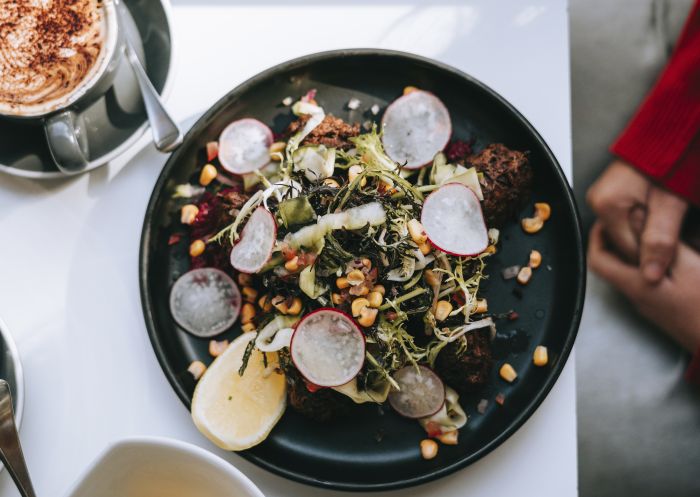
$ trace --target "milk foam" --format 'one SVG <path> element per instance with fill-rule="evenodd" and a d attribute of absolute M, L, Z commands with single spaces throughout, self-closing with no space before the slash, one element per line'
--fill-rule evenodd
<path fill-rule="evenodd" d="M 0 114 L 19 116 L 37 116 L 68 106 L 82 96 L 102 72 L 109 59 L 116 43 L 116 21 L 111 0 L 0 0 Z"/>

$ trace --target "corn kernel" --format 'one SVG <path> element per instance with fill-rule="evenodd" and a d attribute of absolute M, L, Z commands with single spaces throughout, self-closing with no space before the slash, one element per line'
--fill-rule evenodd
<path fill-rule="evenodd" d="M 542 229 L 544 222 L 542 218 L 538 217 L 534 217 L 532 218 L 525 218 L 521 220 L 521 224 L 522 228 L 525 232 L 529 234 L 533 234 L 538 232 Z"/>
<path fill-rule="evenodd" d="M 432 270 L 428 269 L 424 271 L 424 278 L 426 282 L 430 287 L 440 285 L 441 281 L 441 277 L 437 273 Z"/>
<path fill-rule="evenodd" d="M 287 312 L 288 314 L 295 315 L 301 313 L 302 309 L 302 302 L 300 297 L 296 297 L 292 300 L 292 304 L 288 307 Z"/>
<path fill-rule="evenodd" d="M 269 295 L 265 294 L 267 295 L 263 295 L 258 301 L 258 304 L 261 310 L 266 313 L 271 311 L 273 307 L 269 297 Z"/>
<path fill-rule="evenodd" d="M 361 326 L 365 327 L 369 327 L 373 325 L 376 319 L 378 313 L 378 309 L 365 307 L 360 311 L 360 316 L 357 321 Z"/>
<path fill-rule="evenodd" d="M 253 283 L 253 279 L 252 275 L 245 273 L 239 273 L 237 278 L 239 286 L 251 286 Z"/>
<path fill-rule="evenodd" d="M 442 321 L 446 319 L 452 311 L 453 307 L 450 301 L 442 300 L 437 302 L 435 314 L 435 319 L 438 321 Z"/>
<path fill-rule="evenodd" d="M 208 349 L 209 353 L 212 357 L 217 357 L 225 351 L 229 344 L 228 340 L 217 341 L 215 340 L 210 340 Z"/>
<path fill-rule="evenodd" d="M 518 273 L 516 280 L 522 285 L 526 285 L 529 281 L 531 279 L 532 273 L 532 268 L 528 266 L 523 266 Z"/>
<path fill-rule="evenodd" d="M 383 296 L 380 292 L 372 291 L 367 295 L 367 299 L 369 302 L 370 307 L 375 308 L 379 308 L 381 305 L 383 300 Z"/>
<path fill-rule="evenodd" d="M 286 142 L 279 142 L 275 142 L 270 145 L 269 150 L 269 155 L 271 160 L 276 161 L 282 161 L 284 151 L 286 147 Z"/>
<path fill-rule="evenodd" d="M 533 355 L 533 361 L 534 365 L 539 367 L 546 366 L 548 362 L 548 349 L 544 346 L 540 345 L 535 348 Z"/>
<path fill-rule="evenodd" d="M 187 370 L 191 373 L 195 380 L 199 380 L 206 370 L 206 366 L 200 361 L 193 361 L 189 366 Z"/>
<path fill-rule="evenodd" d="M 403 90 L 403 95 L 406 95 L 413 92 L 418 91 L 419 91 L 419 89 L 413 86 L 406 86 Z"/>
<path fill-rule="evenodd" d="M 418 247 L 420 251 L 423 255 L 427 255 L 431 252 L 432 248 L 430 244 L 431 243 L 425 242 L 423 243 L 418 245 Z"/>
<path fill-rule="evenodd" d="M 363 309 L 370 306 L 369 300 L 365 298 L 357 298 L 352 302 L 351 307 L 352 314 L 354 317 L 358 317 Z"/>
<path fill-rule="evenodd" d="M 354 286 L 358 285 L 363 282 L 364 282 L 365 278 L 365 276 L 363 272 L 357 269 L 352 271 L 347 275 L 347 281 L 350 285 Z"/>
<path fill-rule="evenodd" d="M 255 288 L 247 286 L 244 286 L 241 292 L 245 301 L 250 302 L 255 302 L 256 298 L 257 298 L 258 292 Z"/>
<path fill-rule="evenodd" d="M 458 445 L 458 434 L 459 434 L 458 430 L 453 430 L 448 432 L 440 434 L 436 437 L 440 442 L 446 445 Z"/>
<path fill-rule="evenodd" d="M 349 291 L 350 295 L 357 296 L 355 297 L 362 296 L 367 296 L 370 292 L 370 291 L 367 285 L 360 284 L 362 285 L 358 285 L 350 287 Z"/>
<path fill-rule="evenodd" d="M 205 244 L 203 240 L 198 239 L 192 242 L 189 249 L 189 253 L 191 257 L 197 257 L 201 255 L 204 251 L 205 249 Z"/>
<path fill-rule="evenodd" d="M 535 216 L 540 218 L 544 221 L 546 221 L 550 218 L 551 214 L 551 208 L 549 204 L 544 202 L 534 203 L 535 211 Z"/>
<path fill-rule="evenodd" d="M 411 219 L 407 225 L 409 234 L 411 238 L 417 245 L 421 245 L 427 241 L 427 235 L 423 226 L 419 220 L 415 219 Z"/>
<path fill-rule="evenodd" d="M 432 459 L 436 457 L 438 452 L 438 445 L 434 440 L 430 439 L 425 439 L 420 442 L 420 447 L 421 455 L 424 459 L 428 460 Z"/>
<path fill-rule="evenodd" d="M 332 188 L 338 188 L 341 186 L 340 185 L 335 179 L 331 178 L 327 178 L 323 180 L 323 184 Z"/>
<path fill-rule="evenodd" d="M 242 307 L 241 312 L 241 323 L 244 324 L 249 323 L 254 319 L 256 314 L 256 310 L 254 306 L 250 303 L 246 302 Z"/>
<path fill-rule="evenodd" d="M 372 265 L 372 263 L 370 259 L 368 258 L 362 258 L 361 261 L 362 265 L 368 269 L 371 269 Z"/>
<path fill-rule="evenodd" d="M 181 212 L 181 223 L 188 225 L 191 225 L 194 221 L 199 211 L 198 206 L 191 204 L 187 204 L 182 207 Z"/>
<path fill-rule="evenodd" d="M 256 330 L 256 325 L 252 322 L 248 322 L 250 323 L 246 323 L 241 326 L 241 330 L 245 333 L 252 332 Z"/>
<path fill-rule="evenodd" d="M 501 378 L 510 383 L 511 383 L 517 378 L 517 374 L 513 367 L 508 363 L 504 363 L 499 370 L 499 374 Z"/>
<path fill-rule="evenodd" d="M 383 296 L 385 295 L 385 291 L 386 291 L 384 286 L 380 284 L 376 284 L 372 289 L 372 292 L 376 292 L 381 294 Z"/>
<path fill-rule="evenodd" d="M 497 251 L 497 249 L 495 245 L 491 244 L 487 246 L 487 247 L 484 251 L 485 254 L 489 254 L 492 255 L 496 253 Z"/>
<path fill-rule="evenodd" d="M 336 286 L 340 289 L 344 289 L 349 287 L 350 285 L 347 278 L 343 277 L 340 277 L 336 279 Z"/>
<path fill-rule="evenodd" d="M 218 173 L 216 167 L 211 164 L 206 164 L 202 169 L 200 174 L 199 181 L 202 186 L 207 186 L 217 177 Z"/>
<path fill-rule="evenodd" d="M 540 252 L 536 250 L 532 250 L 529 257 L 529 267 L 533 268 L 533 269 L 537 268 L 541 265 L 542 259 L 541 253 Z"/>
<path fill-rule="evenodd" d="M 299 267 L 298 262 L 298 256 L 294 256 L 293 258 L 285 262 L 284 266 L 286 270 L 290 272 L 294 272 L 298 271 Z"/>
<path fill-rule="evenodd" d="M 283 314 L 288 314 L 289 308 L 286 302 L 286 298 L 280 295 L 271 298 L 271 303 L 277 310 Z"/>
<path fill-rule="evenodd" d="M 334 305 L 341 305 L 344 301 L 344 299 L 342 295 L 338 293 L 332 293 L 331 295 L 331 299 Z"/>
<path fill-rule="evenodd" d="M 475 311 L 473 312 L 478 313 L 486 313 L 488 310 L 488 303 L 486 299 L 478 299 L 476 303 Z"/>

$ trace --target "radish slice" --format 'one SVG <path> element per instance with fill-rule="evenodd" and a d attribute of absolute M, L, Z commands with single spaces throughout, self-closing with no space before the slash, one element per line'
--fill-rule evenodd
<path fill-rule="evenodd" d="M 267 262 L 273 249 L 276 238 L 276 224 L 272 215 L 268 210 L 261 206 L 253 212 L 241 233 L 239 242 L 233 248 L 230 255 L 231 264 L 236 269 L 245 273 L 255 273 L 261 269 Z"/>
<path fill-rule="evenodd" d="M 211 337 L 219 334 L 231 327 L 238 317 L 241 307 L 241 295 L 235 282 L 223 271 L 213 268 L 202 268 L 189 271 L 180 277 L 172 287 L 170 295 L 170 307 L 173 318 L 183 328 L 190 333 L 199 337 Z"/>
<path fill-rule="evenodd" d="M 443 407 L 445 400 L 445 387 L 441 379 L 430 368 L 421 365 L 417 367 L 409 365 L 397 371 L 393 376 L 394 380 L 399 384 L 400 390 L 391 392 L 388 398 L 391 405 L 400 415 L 410 418 L 421 418 L 434 415 Z"/>
<path fill-rule="evenodd" d="M 273 134 L 269 127 L 254 118 L 246 118 L 232 122 L 221 133 L 218 145 L 218 155 L 221 165 L 230 172 L 237 174 L 243 174 L 252 172 L 267 164 L 270 160 L 269 153 L 269 148 L 273 141 Z"/>
<path fill-rule="evenodd" d="M 458 183 L 449 183 L 436 190 L 426 198 L 422 210 L 421 221 L 431 244 L 440 250 L 449 254 L 459 256 L 470 256 L 478 254 L 484 251 L 488 245 L 488 234 L 479 201 L 474 192 L 464 184 Z"/>
<path fill-rule="evenodd" d="M 386 110 L 382 120 L 382 141 L 387 155 L 396 162 L 403 164 L 406 169 L 417 169 L 431 162 L 436 154 L 445 148 L 451 136 L 452 130 L 450 115 L 447 109 L 440 99 L 428 92 L 422 91 L 414 91 L 395 100 Z"/>
<path fill-rule="evenodd" d="M 352 380 L 361 371 L 365 357 L 365 338 L 357 325 L 347 314 L 332 308 L 321 308 L 305 316 L 297 325 L 291 340 L 290 349 L 293 362 L 302 375 L 311 383 L 325 387 L 333 387 L 342 385 Z"/>

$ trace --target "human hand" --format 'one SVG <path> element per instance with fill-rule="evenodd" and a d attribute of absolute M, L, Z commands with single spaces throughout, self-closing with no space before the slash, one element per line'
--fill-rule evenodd
<path fill-rule="evenodd" d="M 663 329 L 678 343 L 692 353 L 700 349 L 700 313 L 698 309 L 700 298 L 700 254 L 682 242 L 678 244 L 676 255 L 671 266 L 670 274 L 664 274 L 658 282 L 652 283 L 643 275 L 639 268 L 625 261 L 609 247 L 604 226 L 601 221 L 597 221 L 592 228 L 589 239 L 588 262 L 591 269 L 614 286 L 628 298 L 642 315 Z"/>
<path fill-rule="evenodd" d="M 587 201 L 600 220 L 608 238 L 615 248 L 627 262 L 639 264 L 644 278 L 651 283 L 657 283 L 661 281 L 675 257 L 681 228 L 688 206 L 685 200 L 655 185 L 645 176 L 626 163 L 618 160 L 612 163 L 588 191 Z"/>

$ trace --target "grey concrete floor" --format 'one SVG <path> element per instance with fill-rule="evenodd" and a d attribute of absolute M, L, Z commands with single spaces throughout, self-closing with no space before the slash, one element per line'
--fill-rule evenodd
<path fill-rule="evenodd" d="M 700 393 L 681 379 L 688 356 L 659 331 L 638 317 L 624 299 L 601 280 L 590 276 L 585 310 L 577 344 L 577 399 L 579 450 L 579 487 L 581 497 L 633 496 L 638 497 L 667 496 L 682 497 L 700 495 Z M 586 228 L 594 218 L 585 205 L 585 191 L 611 159 L 607 148 L 624 126 L 666 62 L 692 2 L 688 0 L 571 0 L 572 94 L 574 188 Z"/>

